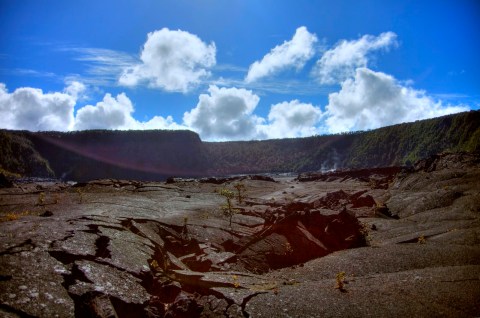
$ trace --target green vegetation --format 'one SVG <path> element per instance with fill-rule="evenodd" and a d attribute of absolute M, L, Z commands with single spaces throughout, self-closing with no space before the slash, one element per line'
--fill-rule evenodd
<path fill-rule="evenodd" d="M 368 166 L 391 165 L 407 165 L 429 156 L 443 152 L 456 152 L 460 151 L 475 152 L 480 152 L 480 112 L 474 111 L 453 115 L 382 128 L 357 135 L 342 165 L 354 168 Z"/>
<path fill-rule="evenodd" d="M 31 211 L 27 210 L 25 210 L 25 211 L 17 213 L 15 212 L 10 212 L 3 214 L 4 213 L 0 213 L 0 222 L 14 221 L 17 220 L 23 216 L 31 215 Z"/>
<path fill-rule="evenodd" d="M 348 133 L 333 135 L 291 139 L 268 140 L 264 141 L 204 143 L 205 154 L 210 164 L 209 171 L 213 174 L 236 173 L 285 172 L 295 172 L 316 171 L 321 169 L 344 168 L 358 168 L 403 165 L 410 165 L 423 158 L 443 152 L 480 152 L 480 111 L 472 111 L 411 123 L 400 124 L 369 131 Z"/>
<path fill-rule="evenodd" d="M 340 290 L 342 292 L 347 292 L 347 290 L 345 288 L 345 284 L 347 283 L 346 278 L 346 273 L 343 271 L 336 274 L 336 283 L 335 288 Z"/>
<path fill-rule="evenodd" d="M 44 192 L 40 192 L 37 200 L 37 205 L 41 206 L 45 205 L 46 196 Z"/>
<path fill-rule="evenodd" d="M 75 191 L 77 193 L 78 197 L 78 203 L 81 204 L 84 202 L 84 193 L 82 189 L 80 188 L 76 188 Z"/>
<path fill-rule="evenodd" d="M 238 277 L 237 275 L 233 275 L 232 277 L 233 281 L 233 284 L 234 288 L 238 288 L 240 287 L 240 283 L 239 282 Z"/>
<path fill-rule="evenodd" d="M 242 204 L 244 197 L 244 193 L 246 190 L 246 188 L 244 184 L 240 182 L 234 185 L 235 190 L 236 188 L 237 194 L 237 200 L 238 204 Z"/>
<path fill-rule="evenodd" d="M 359 222 L 360 226 L 360 233 L 362 236 L 367 246 L 370 246 L 372 242 L 371 233 L 371 229 L 367 223 Z"/>
<path fill-rule="evenodd" d="M 0 130 L 0 170 L 25 176 L 49 177 L 54 175 L 77 181 L 86 181 L 94 179 L 109 178 L 147 180 L 161 180 L 171 176 L 188 177 L 252 173 L 301 172 L 337 168 L 358 168 L 413 164 L 420 159 L 443 152 L 480 152 L 480 111 L 472 111 L 431 119 L 391 126 L 369 131 L 303 138 L 256 141 L 222 142 L 202 142 L 197 134 L 189 131 L 117 131 L 97 130 L 61 133 L 57 132 L 32 132 Z M 238 194 L 241 201 L 241 190 L 237 189 Z"/>
<path fill-rule="evenodd" d="M 422 235 L 418 238 L 417 242 L 420 244 L 426 244 L 426 239 L 424 235 Z"/>
<path fill-rule="evenodd" d="M 188 231 L 188 217 L 185 216 L 183 219 L 183 224 L 182 228 L 181 235 L 183 239 L 187 239 L 189 238 Z"/>
<path fill-rule="evenodd" d="M 20 174 L 14 173 L 11 172 L 4 169 L 0 167 L 0 175 L 2 175 L 7 178 L 11 179 L 20 178 L 21 176 Z"/>
<path fill-rule="evenodd" d="M 229 222 L 230 228 L 232 225 L 232 216 L 239 211 L 233 207 L 232 200 L 234 197 L 234 192 L 230 190 L 224 188 L 219 191 L 219 194 L 225 197 L 226 199 L 226 203 L 222 208 L 223 212 L 225 216 L 229 217 Z"/>
<path fill-rule="evenodd" d="M 0 173 L 7 177 L 14 178 L 21 176 L 51 177 L 55 174 L 50 167 L 46 159 L 41 156 L 30 139 L 25 136 L 25 132 L 12 132 L 4 130 L 0 130 Z"/>

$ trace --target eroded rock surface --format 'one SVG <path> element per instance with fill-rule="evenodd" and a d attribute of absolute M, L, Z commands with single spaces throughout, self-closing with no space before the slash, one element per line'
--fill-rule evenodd
<path fill-rule="evenodd" d="M 478 157 L 464 154 L 438 156 L 409 170 L 391 168 L 308 175 L 296 179 L 285 177 L 273 178 L 243 177 L 196 180 L 171 179 L 166 183 L 142 182 L 123 180 L 99 180 L 74 186 L 51 181 L 16 184 L 0 190 L 0 203 L 3 221 L 0 225 L 0 313 L 7 317 L 86 317 L 293 317 L 346 316 L 478 316 L 480 312 L 480 169 Z M 245 185 L 240 202 L 233 200 L 232 224 L 227 216 L 226 198 L 219 194 L 219 189 L 226 188 L 235 192 L 239 183 Z"/>

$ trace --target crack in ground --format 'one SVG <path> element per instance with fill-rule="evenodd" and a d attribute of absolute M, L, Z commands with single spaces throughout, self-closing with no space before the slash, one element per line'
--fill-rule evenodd
<path fill-rule="evenodd" d="M 17 315 L 22 318 L 36 318 L 36 316 L 34 316 L 30 315 L 25 312 L 18 309 L 2 303 L 0 303 L 0 309 L 8 313 L 11 313 Z"/>
<path fill-rule="evenodd" d="M 296 228 L 298 222 L 313 221 L 327 224 L 333 219 L 325 216 L 311 215 L 302 211 L 293 211 L 294 206 L 284 207 L 274 222 L 267 222 L 259 232 L 246 236 L 227 228 L 217 227 L 232 236 L 231 243 L 206 247 L 200 247 L 206 243 L 185 233 L 186 226 L 170 224 L 150 219 L 118 218 L 121 227 L 110 227 L 117 231 L 127 231 L 147 241 L 146 245 L 154 250 L 148 261 L 149 270 L 135 273 L 108 263 L 107 259 L 112 258 L 112 252 L 109 248 L 111 239 L 99 229 L 105 225 L 87 224 L 88 229 L 83 231 L 97 235 L 94 255 L 77 255 L 64 251 L 50 250 L 48 254 L 72 269 L 69 274 L 63 274 L 64 280 L 63 286 L 74 301 L 76 315 L 96 315 L 99 308 L 120 317 L 120 312 L 130 312 L 140 317 L 147 316 L 147 312 L 156 312 L 158 317 L 163 317 L 169 313 L 175 316 L 185 310 L 193 317 L 198 317 L 208 303 L 213 304 L 218 301 L 224 303 L 218 311 L 226 316 L 232 313 L 246 317 L 251 317 L 246 308 L 250 300 L 266 291 L 255 292 L 238 295 L 245 298 L 230 297 L 227 292 L 215 289 L 246 289 L 237 283 L 228 281 L 228 266 L 220 265 L 228 260 L 216 258 L 219 253 L 232 253 L 237 256 L 258 242 L 274 234 L 283 235 L 289 240 L 288 232 L 291 227 Z M 141 285 L 150 296 L 150 300 L 141 305 L 130 304 L 121 299 L 96 291 L 83 292 L 80 296 L 68 291 L 78 281 L 91 283 L 76 263 L 83 260 L 89 261 L 125 272 L 139 280 Z M 249 255 L 245 260 L 243 256 L 233 258 L 234 266 L 240 266 L 247 274 L 249 266 L 256 269 L 255 261 L 248 265 Z M 213 277 L 207 278 L 205 273 L 219 270 L 219 274 L 212 273 Z M 271 270 L 270 262 L 267 256 L 265 266 Z M 23 245 L 27 246 L 32 242 L 26 241 Z M 267 240 L 266 244 L 274 244 Z M 349 222 L 354 221 L 343 218 Z"/>
<path fill-rule="evenodd" d="M 2 256 L 6 254 L 8 254 L 12 255 L 33 250 L 36 246 L 33 242 L 32 239 L 28 239 L 23 242 L 17 245 L 9 247 L 4 251 L 0 252 L 0 256 Z"/>

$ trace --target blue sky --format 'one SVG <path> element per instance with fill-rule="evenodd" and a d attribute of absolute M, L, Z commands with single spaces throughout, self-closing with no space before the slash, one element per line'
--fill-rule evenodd
<path fill-rule="evenodd" d="M 293 137 L 371 129 L 387 125 L 480 108 L 480 4 L 477 0 L 441 1 L 256 1 L 218 0 L 190 1 L 76 1 L 0 0 L 0 27 L 3 32 L 0 44 L 0 128 L 37 130 L 124 129 L 190 129 L 198 132 L 203 140 L 242 140 Z"/>

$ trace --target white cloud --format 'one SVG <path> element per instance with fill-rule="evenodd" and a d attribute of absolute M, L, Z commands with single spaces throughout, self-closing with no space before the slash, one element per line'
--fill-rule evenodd
<path fill-rule="evenodd" d="M 137 62 L 135 57 L 127 53 L 123 52 L 100 48 L 76 47 L 65 46 L 60 48 L 60 50 L 74 54 L 73 60 L 80 62 L 85 65 L 86 69 L 84 74 L 80 75 L 76 74 L 70 74 L 69 77 L 90 85 L 109 86 L 113 86 L 117 85 L 120 76 L 124 70 Z"/>
<path fill-rule="evenodd" d="M 156 116 L 146 122 L 142 122 L 138 121 L 132 116 L 134 112 L 134 107 L 131 101 L 125 93 L 121 93 L 112 98 L 111 94 L 106 94 L 101 102 L 98 102 L 95 106 L 91 105 L 86 105 L 78 110 L 73 128 L 75 130 L 100 129 L 138 130 L 149 129 L 185 129 L 186 127 L 176 124 L 171 116 L 166 117 Z"/>
<path fill-rule="evenodd" d="M 258 116 L 253 113 L 259 102 L 260 98 L 249 90 L 234 88 L 220 88 L 216 86 L 210 86 L 208 94 L 200 94 L 197 106 L 189 112 L 184 113 L 184 125 L 197 132 L 203 140 L 241 140 L 296 137 L 310 136 L 317 133 L 316 125 L 323 115 L 320 109 L 310 104 L 301 103 L 297 100 L 272 105 L 267 119 Z"/>
<path fill-rule="evenodd" d="M 129 98 L 124 93 L 120 93 L 116 98 L 111 96 L 111 94 L 106 94 L 101 102 L 98 102 L 95 106 L 91 105 L 87 105 L 79 109 L 77 112 L 75 120 L 74 130 L 101 129 L 127 129 L 134 125 L 135 121 L 131 115 L 134 110 L 134 108 Z"/>
<path fill-rule="evenodd" d="M 188 130 L 189 128 L 183 125 L 179 124 L 174 121 L 172 116 L 167 116 L 166 118 L 161 116 L 154 116 L 153 118 L 148 121 L 144 122 L 137 122 L 134 128 L 131 129 L 135 129 L 143 130 L 150 129 L 158 129 L 179 130 Z"/>
<path fill-rule="evenodd" d="M 317 82 L 290 78 L 271 78 L 251 83 L 246 83 L 243 79 L 239 79 L 219 77 L 219 78 L 210 81 L 210 84 L 218 86 L 244 88 L 254 90 L 258 95 L 278 94 L 287 96 L 296 95 L 306 95 L 310 96 L 315 95 L 327 95 L 332 91 L 331 87 L 323 86 L 319 86 Z"/>
<path fill-rule="evenodd" d="M 144 122 L 137 121 L 133 116 L 135 107 L 124 92 L 114 97 L 110 94 L 106 94 L 103 99 L 94 106 L 90 105 L 79 108 L 75 117 L 74 108 L 86 89 L 84 84 L 77 82 L 72 82 L 61 92 L 45 93 L 39 89 L 28 87 L 16 89 L 13 93 L 9 93 L 5 84 L 0 83 L 0 128 L 19 130 L 42 131 L 61 131 L 95 129 L 187 129 L 187 127 L 175 123 L 171 116 L 166 117 L 156 116 L 149 120 Z"/>
<path fill-rule="evenodd" d="M 366 68 L 357 68 L 354 79 L 348 79 L 343 83 L 340 91 L 329 95 L 329 103 L 326 107 L 326 117 L 325 124 L 328 132 L 335 133 L 346 131 L 372 129 L 398 123 L 414 121 L 469 110 L 466 106 L 443 105 L 441 101 L 436 101 L 427 95 L 424 91 L 416 90 L 410 87 L 402 85 L 391 76 L 381 72 L 375 72 Z"/>
<path fill-rule="evenodd" d="M 56 92 L 52 93 L 45 93 L 40 89 L 25 87 L 16 89 L 13 93 L 9 93 L 4 83 L 0 83 L 0 127 L 8 129 L 14 129 L 35 131 L 54 130 L 68 130 L 73 123 L 74 118 L 73 113 L 77 95 L 81 90 L 81 83 L 73 82 L 65 89 L 65 93 Z"/>
<path fill-rule="evenodd" d="M 252 82 L 264 77 L 268 76 L 285 69 L 293 67 L 297 69 L 301 69 L 309 59 L 313 58 L 314 52 L 314 45 L 317 41 L 317 38 L 315 34 L 309 33 L 306 27 L 302 26 L 297 29 L 295 34 L 290 41 L 286 41 L 281 45 L 279 45 L 272 49 L 268 54 L 264 56 L 262 60 L 254 62 L 250 67 L 247 75 L 245 79 L 248 82 Z"/>
<path fill-rule="evenodd" d="M 262 119 L 252 114 L 256 107 L 259 101 L 259 97 L 248 90 L 235 88 L 220 88 L 213 85 L 208 88 L 209 94 L 200 94 L 197 106 L 189 112 L 185 113 L 183 119 L 185 125 L 198 132 L 203 139 L 210 140 L 235 140 L 257 138 L 257 125 L 261 123 Z"/>
<path fill-rule="evenodd" d="M 209 69 L 215 65 L 216 48 L 214 43 L 208 44 L 204 43 L 200 38 L 193 34 L 180 30 L 174 31 L 164 28 L 148 34 L 147 40 L 144 45 L 140 57 L 141 63 L 124 69 L 119 80 L 119 84 L 127 86 L 135 86 L 142 82 L 146 82 L 151 87 L 158 88 L 168 91 L 188 92 L 195 85 L 201 82 L 202 79 L 210 75 Z"/>
<path fill-rule="evenodd" d="M 39 77 L 51 78 L 56 76 L 54 73 L 50 72 L 34 70 L 34 69 L 17 68 L 13 69 L 7 69 L 1 68 L 0 71 L 1 74 L 11 75 L 18 76 Z"/>
<path fill-rule="evenodd" d="M 274 105 L 272 105 L 268 116 L 268 123 L 260 128 L 268 138 L 291 138 L 309 136 L 317 134 L 318 130 L 316 126 L 322 117 L 322 112 L 319 107 L 314 106 L 311 104 L 302 103 L 297 100 L 295 100 L 288 102 L 284 102 Z"/>
<path fill-rule="evenodd" d="M 85 91 L 86 90 L 86 86 L 82 83 L 77 81 L 71 81 L 67 87 L 64 90 L 65 93 L 71 96 L 76 100 L 83 97 L 82 95 Z"/>
<path fill-rule="evenodd" d="M 325 52 L 320 60 L 317 61 L 312 73 L 323 84 L 330 84 L 341 83 L 346 79 L 355 76 L 355 70 L 360 67 L 366 67 L 368 62 L 368 56 L 370 52 L 382 49 L 387 49 L 392 46 L 397 45 L 396 38 L 396 34 L 392 32 L 384 32 L 377 37 L 370 35 L 365 35 L 359 39 L 350 41 L 342 40 L 333 48 Z"/>

